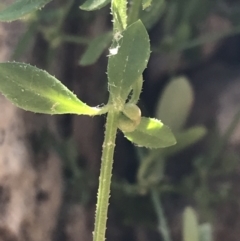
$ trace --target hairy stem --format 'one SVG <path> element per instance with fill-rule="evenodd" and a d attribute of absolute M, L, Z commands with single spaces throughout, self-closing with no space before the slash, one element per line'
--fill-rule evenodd
<path fill-rule="evenodd" d="M 111 110 L 108 112 L 105 130 L 105 136 L 103 145 L 102 160 L 99 180 L 99 184 L 96 209 L 95 224 L 93 236 L 93 241 L 105 241 L 106 226 L 108 209 L 109 204 L 110 190 L 111 179 L 112 173 L 113 159 L 117 129 L 117 123 L 118 113 Z"/>

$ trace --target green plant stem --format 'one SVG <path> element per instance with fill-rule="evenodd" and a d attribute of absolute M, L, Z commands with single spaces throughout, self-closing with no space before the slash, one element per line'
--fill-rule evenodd
<path fill-rule="evenodd" d="M 99 181 L 99 186 L 98 190 L 96 210 L 95 223 L 94 231 L 93 236 L 93 241 L 105 241 L 106 225 L 107 219 L 107 215 L 109 203 L 110 191 L 111 178 L 112 174 L 113 158 L 117 130 L 117 126 L 118 112 L 116 112 L 111 110 L 108 112 L 105 130 L 105 136 L 103 146 L 102 159 Z"/>
<path fill-rule="evenodd" d="M 158 229 L 161 234 L 164 241 L 171 241 L 170 234 L 169 235 L 169 230 L 165 216 L 163 210 L 160 198 L 158 194 L 158 192 L 154 187 L 151 191 L 151 196 L 154 207 L 158 218 Z"/>
<path fill-rule="evenodd" d="M 139 19 L 139 13 L 142 1 L 140 0 L 132 0 L 130 10 L 129 8 L 128 21 L 128 25 L 130 25 Z"/>

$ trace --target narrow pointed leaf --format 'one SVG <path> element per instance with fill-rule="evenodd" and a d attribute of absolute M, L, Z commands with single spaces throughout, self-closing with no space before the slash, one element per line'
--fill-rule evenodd
<path fill-rule="evenodd" d="M 176 141 L 170 129 L 166 126 L 160 121 L 156 119 L 143 117 L 142 116 L 140 124 L 137 127 L 133 132 L 124 132 L 124 136 L 129 140 L 135 144 L 139 146 L 150 148 L 161 148 L 170 146 L 175 144 L 177 142 Z"/>
<path fill-rule="evenodd" d="M 112 9 L 113 21 L 113 26 L 114 32 L 121 32 L 126 28 L 127 24 L 127 1 L 125 0 L 112 0 L 111 11 Z"/>
<path fill-rule="evenodd" d="M 85 3 L 80 6 L 80 7 L 82 10 L 91 11 L 99 9 L 105 6 L 111 2 L 111 0 L 87 0 Z"/>
<path fill-rule="evenodd" d="M 115 104 L 123 105 L 130 91 L 131 87 L 135 81 L 139 78 L 145 68 L 146 68 L 150 53 L 150 47 L 148 34 L 145 28 L 140 20 L 129 26 L 129 27 L 121 33 L 122 37 L 116 45 L 111 47 L 108 65 L 108 73 L 109 85 L 110 93 Z"/>
<path fill-rule="evenodd" d="M 83 55 L 79 63 L 80 65 L 85 66 L 93 64 L 96 62 L 103 52 L 110 44 L 112 37 L 112 33 L 110 32 L 108 32 L 96 38 L 92 41 L 90 43 L 86 51 Z"/>
<path fill-rule="evenodd" d="M 37 10 L 41 8 L 51 1 L 52 0 L 30 0 L 32 1 L 26 0 L 16 0 L 16 1 L 7 7 L 0 11 L 0 21 L 13 21 L 21 18 L 28 14 Z"/>
<path fill-rule="evenodd" d="M 53 114 L 60 114 L 71 113 L 78 114 L 95 115 L 99 113 L 99 109 L 88 106 L 82 102 L 57 79 L 46 72 L 28 64 L 20 63 L 9 63 L 0 63 L 0 91 L 14 104 L 22 109 L 38 113 Z"/>

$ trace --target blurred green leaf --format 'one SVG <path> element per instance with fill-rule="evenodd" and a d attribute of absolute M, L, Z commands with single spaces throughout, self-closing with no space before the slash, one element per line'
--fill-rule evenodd
<path fill-rule="evenodd" d="M 112 38 L 112 32 L 108 32 L 99 36 L 90 42 L 88 46 L 79 63 L 80 65 L 85 66 L 93 64 L 96 62 L 106 48 L 110 45 Z"/>
<path fill-rule="evenodd" d="M 157 105 L 156 112 L 156 117 L 162 120 L 162 122 L 169 126 L 174 132 L 180 130 L 184 125 L 189 114 L 191 107 L 193 103 L 194 97 L 193 91 L 187 78 L 185 77 L 177 77 L 172 80 L 166 87 Z"/>
<path fill-rule="evenodd" d="M 150 47 L 148 34 L 145 28 L 140 20 L 130 26 L 122 32 L 122 36 L 120 40 L 115 44 L 111 46 L 108 67 L 109 90 L 115 105 L 119 106 L 123 106 L 128 96 L 132 86 L 138 79 L 147 65 L 150 53 Z"/>
<path fill-rule="evenodd" d="M 206 135 L 207 131 L 205 127 L 201 126 L 196 126 L 182 131 L 174 134 L 176 138 L 177 142 L 177 144 L 171 147 L 165 149 L 161 152 L 164 157 L 168 157 L 173 155 L 194 144 L 200 140 Z"/>
<path fill-rule="evenodd" d="M 184 22 L 180 24 L 179 24 L 178 28 L 176 30 L 174 37 L 174 46 L 178 46 L 185 43 L 190 39 L 191 35 L 191 28 L 190 24 L 189 24 L 185 22 Z"/>
<path fill-rule="evenodd" d="M 166 126 L 162 124 L 162 122 L 156 119 L 142 117 L 140 123 L 134 131 L 130 132 L 124 132 L 124 136 L 130 141 L 137 145 L 137 146 L 151 148 L 162 148 L 170 146 L 175 144 L 177 142 L 176 141 L 170 129 Z"/>
<path fill-rule="evenodd" d="M 52 0 L 30 0 L 32 1 L 26 0 L 18 0 L 16 1 L 7 7 L 0 11 L 0 21 L 4 21 L 8 22 L 9 21 L 13 21 L 21 18 L 30 13 L 42 8 L 43 7 Z"/>
<path fill-rule="evenodd" d="M 199 241 L 198 223 L 197 216 L 193 208 L 189 207 L 186 207 L 183 214 L 183 241 Z"/>
<path fill-rule="evenodd" d="M 140 186 L 145 188 L 154 186 L 160 182 L 163 178 L 164 177 L 164 173 L 165 161 L 161 158 L 160 154 L 158 157 L 154 158 L 153 159 L 151 155 L 148 155 L 150 156 L 142 161 L 138 170 L 137 177 L 138 183 Z"/>
<path fill-rule="evenodd" d="M 22 109 L 38 113 L 53 114 L 64 114 L 69 113 L 90 115 L 94 115 L 98 114 L 99 110 L 98 108 L 93 108 L 87 105 L 81 101 L 71 92 L 59 81 L 54 77 L 49 74 L 45 71 L 41 70 L 36 67 L 27 64 L 21 63 L 9 63 L 0 63 L 0 91 L 14 104 Z"/>
<path fill-rule="evenodd" d="M 80 9 L 88 11 L 91 11 L 99 9 L 105 6 L 111 2 L 111 0 L 87 0 L 85 3 L 80 6 Z"/>
<path fill-rule="evenodd" d="M 210 223 L 205 223 L 200 225 L 199 226 L 199 241 L 213 241 L 213 236 L 212 231 L 213 233 L 212 226 Z"/>

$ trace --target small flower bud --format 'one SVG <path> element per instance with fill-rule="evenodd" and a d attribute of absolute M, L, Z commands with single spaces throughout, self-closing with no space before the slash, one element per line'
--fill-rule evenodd
<path fill-rule="evenodd" d="M 140 123 L 141 117 L 141 111 L 138 106 L 134 104 L 128 103 L 129 104 L 125 104 L 123 111 L 124 115 L 128 117 L 131 120 L 137 123 L 138 124 Z"/>

